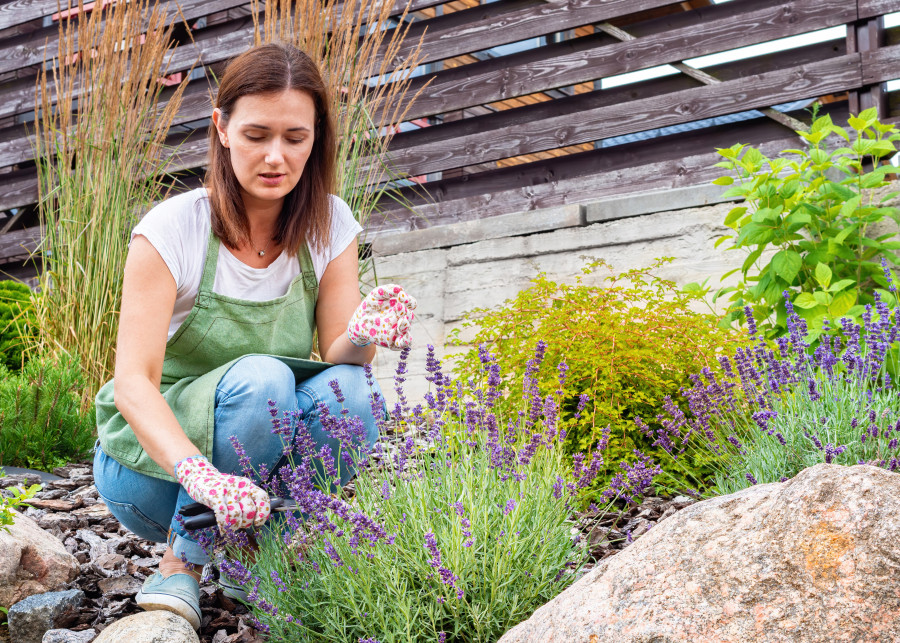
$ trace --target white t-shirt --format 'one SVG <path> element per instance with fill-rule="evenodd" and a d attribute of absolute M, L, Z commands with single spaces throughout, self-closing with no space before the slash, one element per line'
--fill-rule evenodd
<path fill-rule="evenodd" d="M 150 210 L 134 228 L 131 237 L 142 234 L 161 255 L 175 280 L 177 291 L 173 312 L 168 331 L 168 338 L 172 337 L 193 307 L 200 286 L 211 227 L 210 205 L 206 188 L 201 187 L 165 200 Z M 253 268 L 238 260 L 224 244 L 220 244 L 213 292 L 243 300 L 266 301 L 286 294 L 291 281 L 301 272 L 298 256 L 282 252 L 271 265 L 265 268 Z M 328 264 L 345 250 L 362 229 L 354 218 L 348 204 L 331 194 L 331 233 L 330 246 L 322 253 L 309 249 L 317 280 L 320 281 Z"/>

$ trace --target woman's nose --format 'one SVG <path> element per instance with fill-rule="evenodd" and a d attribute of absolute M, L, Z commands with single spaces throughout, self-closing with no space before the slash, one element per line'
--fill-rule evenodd
<path fill-rule="evenodd" d="M 279 139 L 275 138 L 268 146 L 266 152 L 265 162 L 270 165 L 277 166 L 283 162 L 283 156 L 282 145 Z"/>

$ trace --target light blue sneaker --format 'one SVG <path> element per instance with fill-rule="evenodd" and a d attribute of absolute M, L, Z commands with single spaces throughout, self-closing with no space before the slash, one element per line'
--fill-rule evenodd
<path fill-rule="evenodd" d="M 189 574 L 177 573 L 165 578 L 157 571 L 145 580 L 141 589 L 136 596 L 135 601 L 142 608 L 146 610 L 165 610 L 176 614 L 186 619 L 196 631 L 200 629 L 201 620 L 199 583 Z"/>
<path fill-rule="evenodd" d="M 203 571 L 202 578 L 209 579 L 222 589 L 223 595 L 231 599 L 243 603 L 247 603 L 248 592 L 245 586 L 233 580 L 226 574 L 220 571 L 214 563 L 210 562 L 205 565 Z"/>

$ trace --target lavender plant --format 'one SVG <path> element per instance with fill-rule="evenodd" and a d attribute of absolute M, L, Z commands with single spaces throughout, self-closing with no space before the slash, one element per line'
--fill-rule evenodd
<path fill-rule="evenodd" d="M 522 407 L 512 418 L 496 413 L 500 372 L 492 356 L 483 348 L 481 378 L 466 387 L 447 378 L 429 346 L 428 373 L 432 388 L 423 405 L 411 407 L 403 392 L 407 364 L 403 353 L 395 378 L 398 398 L 393 414 L 402 441 L 392 454 L 380 442 L 372 452 L 360 447 L 364 433 L 362 421 L 346 412 L 333 417 L 323 403 L 319 408 L 324 427 L 343 445 L 336 459 L 327 448 L 317 452 L 299 418 L 273 412 L 273 430 L 284 436 L 291 463 L 272 476 L 266 486 L 272 493 L 289 494 L 303 515 L 287 515 L 281 528 L 260 535 L 254 557 L 234 546 L 246 541 L 241 534 L 228 534 L 213 546 L 225 546 L 228 553 L 219 570 L 251 589 L 248 600 L 260 627 L 275 641 L 492 641 L 573 582 L 588 553 L 572 534 L 569 518 L 576 495 L 592 483 L 602 465 L 608 433 L 588 458 L 579 455 L 568 472 L 562 446 L 565 434 L 557 422 L 562 391 L 541 396 L 537 379 L 546 346 L 540 343 L 526 373 Z M 626 463 L 603 495 L 610 504 L 622 497 L 632 501 L 647 489 L 658 468 L 640 452 L 636 463 Z M 347 469 L 361 469 L 348 496 Z M 380 417 L 381 399 L 374 393 L 370 399 L 375 417 Z M 563 363 L 557 370 L 559 389 L 564 386 L 567 369 Z M 269 479 L 268 472 L 253 471 L 246 462 L 245 474 Z"/>
<path fill-rule="evenodd" d="M 793 309 L 788 291 L 784 292 L 788 335 L 777 338 L 774 351 L 761 337 L 749 306 L 744 309 L 753 346 L 738 349 L 732 360 L 722 356 L 717 372 L 707 369 L 692 377 L 693 387 L 683 390 L 690 412 L 684 415 L 670 399 L 666 399 L 667 416 L 659 416 L 661 428 L 652 430 L 638 418 L 638 427 L 655 437 L 655 442 L 677 461 L 686 452 L 697 449 L 710 451 L 716 464 L 712 494 L 727 494 L 754 484 L 787 480 L 805 468 L 822 462 L 847 465 L 868 464 L 895 470 L 900 466 L 900 396 L 893 380 L 898 369 L 897 339 L 900 334 L 900 305 L 890 309 L 877 291 L 861 315 L 862 325 L 845 317 L 832 329 L 827 321 L 814 349 L 810 347 L 807 323 Z M 882 260 L 883 273 L 896 302 L 896 285 L 886 262 Z"/>

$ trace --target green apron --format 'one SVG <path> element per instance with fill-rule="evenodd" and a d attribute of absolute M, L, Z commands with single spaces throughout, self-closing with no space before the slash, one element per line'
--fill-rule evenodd
<path fill-rule="evenodd" d="M 211 460 L 213 445 L 215 393 L 220 379 L 239 358 L 253 354 L 272 355 L 290 367 L 298 383 L 328 368 L 331 364 L 309 360 L 313 341 L 318 284 L 307 247 L 304 243 L 298 256 L 302 272 L 291 282 L 286 295 L 267 301 L 252 301 L 233 298 L 213 292 L 220 242 L 211 232 L 202 278 L 194 305 L 188 316 L 166 344 L 160 390 L 185 433 L 198 450 Z M 144 451 L 131 428 L 114 406 L 112 379 L 102 387 L 96 398 L 96 414 L 100 444 L 104 452 L 132 470 L 160 479 L 175 480 L 171 473 L 162 469 Z"/>

